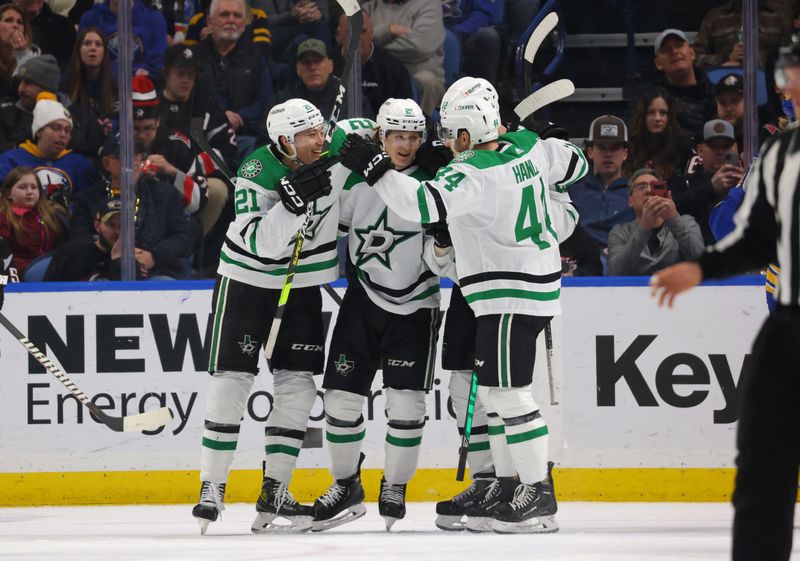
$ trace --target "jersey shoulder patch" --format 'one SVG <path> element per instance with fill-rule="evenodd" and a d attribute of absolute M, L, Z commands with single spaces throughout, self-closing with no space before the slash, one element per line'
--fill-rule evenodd
<path fill-rule="evenodd" d="M 291 170 L 278 160 L 274 156 L 266 145 L 253 152 L 240 166 L 237 175 L 254 183 L 268 190 L 274 190 L 276 185 L 281 178 L 288 174 Z"/>

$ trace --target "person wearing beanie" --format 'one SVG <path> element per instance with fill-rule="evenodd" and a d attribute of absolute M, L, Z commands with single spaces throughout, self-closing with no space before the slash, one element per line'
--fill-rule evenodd
<path fill-rule="evenodd" d="M 40 93 L 47 92 L 55 97 L 72 114 L 73 128 L 69 148 L 93 158 L 104 139 L 103 131 L 93 110 L 89 107 L 72 103 L 68 96 L 58 91 L 60 76 L 60 71 L 56 58 L 48 54 L 27 58 L 17 69 L 16 76 L 20 81 L 17 89 L 18 99 L 15 103 L 11 101 L 0 104 L 0 150 L 7 150 L 15 147 L 25 140 L 32 139 L 29 132 L 32 124 L 34 107 Z"/>
<path fill-rule="evenodd" d="M 42 92 L 38 96 L 33 112 L 32 124 L 29 130 L 31 140 L 24 141 L 19 147 L 0 154 L 0 177 L 4 177 L 13 167 L 22 166 L 33 168 L 46 192 L 49 199 L 68 208 L 74 194 L 90 186 L 96 176 L 92 162 L 84 156 L 68 148 L 73 128 L 73 119 L 71 114 L 51 93 Z"/>

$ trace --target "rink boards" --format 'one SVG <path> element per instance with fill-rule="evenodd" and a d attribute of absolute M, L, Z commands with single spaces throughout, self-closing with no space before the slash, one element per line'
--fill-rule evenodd
<path fill-rule="evenodd" d="M 543 336 L 537 350 L 534 395 L 549 426 L 551 455 L 557 464 L 557 491 L 561 500 L 642 501 L 712 501 L 729 499 L 732 483 L 739 376 L 766 311 L 762 277 L 743 277 L 730 282 L 704 286 L 680 298 L 672 311 L 657 309 L 643 278 L 565 279 L 562 295 L 563 315 L 554 321 L 555 406 L 550 403 Z M 154 434 L 115 433 L 93 420 L 56 379 L 44 371 L 16 340 L 0 328 L 0 480 L 3 490 L 0 505 L 165 503 L 194 502 L 198 487 L 199 447 L 204 413 L 211 283 L 193 282 L 114 283 L 105 291 L 99 283 L 33 284 L 9 287 L 3 313 L 59 364 L 98 406 L 116 415 L 165 405 L 173 409 L 176 419 Z M 430 501 L 454 494 L 464 486 L 454 481 L 458 440 L 447 396 L 448 373 L 437 368 L 434 390 L 428 395 L 428 415 L 418 472 L 409 487 L 409 499 Z M 227 497 L 228 501 L 251 501 L 258 492 L 263 451 L 263 423 L 271 408 L 271 379 L 265 363 L 248 402 Z M 368 498 L 375 499 L 383 461 L 385 422 L 379 372 L 367 410 L 365 480 Z M 299 500 L 311 500 L 330 484 L 325 448 L 304 448 L 291 487 Z M 322 403 L 318 397 L 308 426 L 322 428 Z M 336 304 L 326 295 L 322 303 L 331 327 L 336 319 Z M 442 289 L 443 310 L 449 299 L 449 288 Z"/>

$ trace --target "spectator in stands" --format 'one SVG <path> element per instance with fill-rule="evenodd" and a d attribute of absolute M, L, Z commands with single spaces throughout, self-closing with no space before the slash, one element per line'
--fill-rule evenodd
<path fill-rule="evenodd" d="M 659 176 L 669 183 L 676 176 L 681 176 L 693 151 L 693 146 L 691 140 L 680 127 L 677 121 L 670 95 L 662 88 L 647 88 L 635 105 L 631 120 L 629 156 L 623 167 L 623 174 L 628 176 L 640 168 L 654 168 Z"/>
<path fill-rule="evenodd" d="M 16 94 L 13 76 L 19 61 L 31 55 L 31 42 L 32 32 L 30 24 L 22 11 L 13 4 L 8 4 L 0 7 L 0 98 L 12 97 Z"/>
<path fill-rule="evenodd" d="M 9 150 L 28 138 L 38 94 L 45 92 L 52 95 L 69 110 L 72 122 L 69 148 L 91 157 L 95 156 L 104 139 L 102 127 L 96 115 L 90 107 L 73 103 L 65 94 L 58 92 L 60 72 L 55 58 L 51 55 L 42 55 L 27 59 L 20 66 L 16 74 L 19 79 L 17 102 L 8 101 L 0 104 L 0 150 Z"/>
<path fill-rule="evenodd" d="M 204 123 L 203 130 L 207 140 L 212 148 L 217 150 L 232 168 L 234 164 L 236 153 L 235 133 L 224 112 L 212 95 L 210 82 L 207 77 L 198 76 L 200 62 L 192 47 L 184 44 L 176 44 L 166 50 L 164 56 L 163 81 L 164 87 L 159 91 L 160 105 L 160 126 L 168 130 L 174 130 L 189 138 L 191 134 L 191 120 L 193 116 L 201 117 Z"/>
<path fill-rule="evenodd" d="M 370 16 L 364 12 L 364 21 L 360 43 L 360 58 L 362 65 L 362 91 L 365 98 L 365 109 L 362 116 L 375 118 L 380 107 L 390 97 L 405 99 L 413 97 L 411 78 L 407 69 L 399 60 L 384 49 L 375 45 L 373 41 L 373 30 Z M 336 32 L 336 39 L 343 52 L 346 48 L 348 29 L 348 21 L 346 15 L 342 13 Z M 344 60 L 342 56 L 336 56 L 335 61 L 335 68 L 341 72 Z"/>
<path fill-rule="evenodd" d="M 242 33 L 242 38 L 252 43 L 265 59 L 270 58 L 272 47 L 272 34 L 270 28 L 272 24 L 264 10 L 247 4 L 245 10 L 247 23 Z M 204 40 L 212 34 L 213 29 L 208 19 L 211 9 L 212 0 L 198 0 L 198 10 L 188 21 L 188 26 L 185 43 L 193 46 Z M 173 43 L 179 43 L 181 39 L 179 35 L 175 35 Z M 176 21 L 175 25 L 179 28 L 182 24 Z"/>
<path fill-rule="evenodd" d="M 34 168 L 49 200 L 68 208 L 74 195 L 90 186 L 95 177 L 94 166 L 88 158 L 67 148 L 72 132 L 73 122 L 70 112 L 49 93 L 39 93 L 39 98 L 34 109 L 31 129 L 33 141 L 27 140 L 18 147 L 0 154 L 0 177 L 4 177 L 14 168 L 20 166 Z"/>
<path fill-rule="evenodd" d="M 540 7 L 540 0 L 505 0 L 505 22 L 509 28 L 509 39 L 515 46 L 520 37 L 539 11 Z"/>
<path fill-rule="evenodd" d="M 628 201 L 635 214 L 635 221 L 615 225 L 609 233 L 608 254 L 608 275 L 648 275 L 678 262 L 697 259 L 704 250 L 703 238 L 698 225 L 690 215 L 679 215 L 665 181 L 658 176 L 655 170 L 646 168 L 635 171 L 630 178 L 628 188 Z"/>
<path fill-rule="evenodd" d="M 716 118 L 728 121 L 733 126 L 738 146 L 741 146 L 743 137 L 744 101 L 744 81 L 742 76 L 738 74 L 732 73 L 721 78 L 715 88 Z"/>
<path fill-rule="evenodd" d="M 132 70 L 134 74 L 157 76 L 161 68 L 163 53 L 167 46 L 166 24 L 164 18 L 157 10 L 146 7 L 141 0 L 123 0 L 123 2 L 131 2 L 131 22 L 133 38 L 133 53 Z M 79 30 L 90 26 L 99 28 L 104 35 L 110 52 L 112 64 L 112 72 L 116 75 L 118 71 L 119 39 L 117 32 L 117 13 L 119 6 L 119 0 L 105 0 L 104 2 L 96 4 L 81 16 Z"/>
<path fill-rule="evenodd" d="M 443 14 L 445 26 L 457 36 L 460 42 L 463 60 L 462 70 L 466 75 L 484 78 L 493 83 L 496 82 L 498 69 L 500 65 L 501 41 L 500 35 L 493 25 L 496 7 L 494 0 L 442 0 Z"/>
<path fill-rule="evenodd" d="M 121 205 L 119 197 L 111 197 L 97 198 L 93 210 L 95 234 L 91 237 L 85 236 L 74 236 L 67 241 L 59 245 L 53 253 L 51 261 L 44 276 L 44 281 L 76 281 L 119 280 L 121 251 L 120 236 L 120 211 Z"/>
<path fill-rule="evenodd" d="M 694 50 L 697 55 L 697 62 L 702 66 L 742 66 L 744 51 L 742 32 L 742 0 L 729 0 L 721 6 L 711 9 L 704 17 L 694 43 Z M 785 0 L 758 0 L 758 61 L 760 66 L 764 66 L 770 53 L 777 50 L 782 34 L 792 26 L 791 12 Z"/>
<path fill-rule="evenodd" d="M 673 98 L 675 114 L 680 126 L 693 137 L 695 143 L 701 137 L 703 124 L 715 113 L 711 85 L 704 71 L 694 66 L 695 54 L 683 32 L 676 29 L 666 29 L 656 37 L 654 66 L 663 73 L 663 79 L 660 84 Z"/>
<path fill-rule="evenodd" d="M 197 45 L 196 54 L 201 61 L 204 72 L 211 77 L 215 98 L 224 111 L 238 138 L 239 156 L 242 157 L 254 149 L 256 136 L 266 111 L 268 101 L 272 94 L 272 85 L 265 61 L 251 42 L 242 37 L 245 28 L 247 8 L 245 0 L 218 0 L 212 4 L 208 21 L 212 33 Z"/>
<path fill-rule="evenodd" d="M 420 85 L 422 96 L 420 105 L 425 112 L 430 115 L 439 103 L 444 93 L 443 47 L 445 33 L 441 3 L 428 0 L 369 0 L 362 5 L 364 10 L 370 14 L 374 28 L 374 41 L 377 46 L 382 47 L 401 61 Z"/>
<path fill-rule="evenodd" d="M 61 68 L 65 67 L 76 37 L 75 29 L 66 17 L 54 12 L 48 3 L 44 0 L 12 0 L 13 4 L 25 13 L 32 29 L 32 42 L 38 49 L 41 54 L 51 54 L 55 56 Z"/>
<path fill-rule="evenodd" d="M 268 107 L 272 107 L 293 98 L 299 98 L 307 100 L 320 110 L 323 115 L 329 115 L 339 91 L 340 80 L 333 73 L 333 60 L 329 57 L 325 43 L 317 39 L 308 39 L 299 45 L 297 52 L 296 72 L 299 80 L 276 93 L 270 100 Z M 262 128 L 266 120 L 266 112 L 261 118 Z"/>
<path fill-rule="evenodd" d="M 62 91 L 66 93 L 73 104 L 90 108 L 96 115 L 103 129 L 104 135 L 108 135 L 112 126 L 112 120 L 117 114 L 117 86 L 111 72 L 110 56 L 105 39 L 98 28 L 88 27 L 80 31 L 68 64 L 62 76 Z"/>
<path fill-rule="evenodd" d="M 568 187 L 569 195 L 580 215 L 579 226 L 604 248 L 608 246 L 608 233 L 615 224 L 631 221 L 635 215 L 628 205 L 627 196 L 628 179 L 622 176 L 622 167 L 628 156 L 628 136 L 626 126 L 620 118 L 610 115 L 603 115 L 592 122 L 587 143 L 587 154 L 593 165 L 593 173 L 587 175 L 579 182 Z"/>
<path fill-rule="evenodd" d="M 724 199 L 730 189 L 738 184 L 743 177 L 744 171 L 740 158 L 733 127 L 729 122 L 719 119 L 714 119 L 705 123 L 703 141 L 696 146 L 697 155 L 691 159 L 687 167 L 684 180 L 670 184 L 673 199 L 680 213 L 693 216 L 700 227 L 706 244 L 711 244 L 715 241 L 709 225 L 709 215 L 714 206 Z"/>
<path fill-rule="evenodd" d="M 294 63 L 295 54 L 300 43 L 310 38 L 322 40 L 329 49 L 332 45 L 329 24 L 329 13 L 328 2 L 321 0 L 263 0 L 272 36 L 273 54 L 274 58 L 289 64 Z"/>
<path fill-rule="evenodd" d="M 65 227 L 58 215 L 58 205 L 53 205 L 43 194 L 42 186 L 34 170 L 28 167 L 15 167 L 6 173 L 0 189 L 0 237 L 6 241 L 13 255 L 11 264 L 21 276 L 32 260 L 53 250 L 59 242 L 66 237 Z"/>
<path fill-rule="evenodd" d="M 193 248 L 190 224 L 185 215 L 181 197 L 173 187 L 142 173 L 142 162 L 145 151 L 141 145 L 135 144 L 134 151 L 133 181 L 136 189 L 135 232 L 135 259 L 137 263 L 137 278 L 185 278 L 189 276 L 188 260 Z M 92 237 L 95 231 L 94 223 L 98 201 L 120 196 L 120 182 L 119 133 L 111 133 L 100 151 L 102 169 L 107 177 L 90 189 L 80 194 L 76 199 L 70 223 L 70 229 L 73 236 Z"/>

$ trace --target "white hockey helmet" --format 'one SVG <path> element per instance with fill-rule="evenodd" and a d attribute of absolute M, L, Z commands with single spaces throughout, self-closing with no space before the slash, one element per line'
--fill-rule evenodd
<path fill-rule="evenodd" d="M 291 159 L 296 159 L 294 144 L 296 134 L 322 125 L 324 120 L 320 112 L 312 103 L 300 98 L 294 98 L 275 106 L 269 111 L 266 122 L 268 136 L 282 154 Z M 286 137 L 288 143 L 292 148 L 293 154 L 286 154 L 278 141 L 281 136 Z"/>
<path fill-rule="evenodd" d="M 441 110 L 441 131 L 444 139 L 455 139 L 460 130 L 465 129 L 470 135 L 470 150 L 474 145 L 496 140 L 499 136 L 500 116 L 499 112 L 489 100 L 480 96 L 458 97 Z"/>
<path fill-rule="evenodd" d="M 461 97 L 471 97 L 476 96 L 484 98 L 491 103 L 495 110 L 499 113 L 499 98 L 496 88 L 487 80 L 482 78 L 470 77 L 463 77 L 452 84 L 444 94 L 441 104 L 441 110 L 445 110 L 447 105 Z"/>
<path fill-rule="evenodd" d="M 379 132 L 381 143 L 385 143 L 385 139 L 388 131 L 409 131 L 420 132 L 422 137 L 422 143 L 426 138 L 426 120 L 423 112 L 419 105 L 412 99 L 401 99 L 389 98 L 380 107 L 376 120 L 379 127 Z"/>

